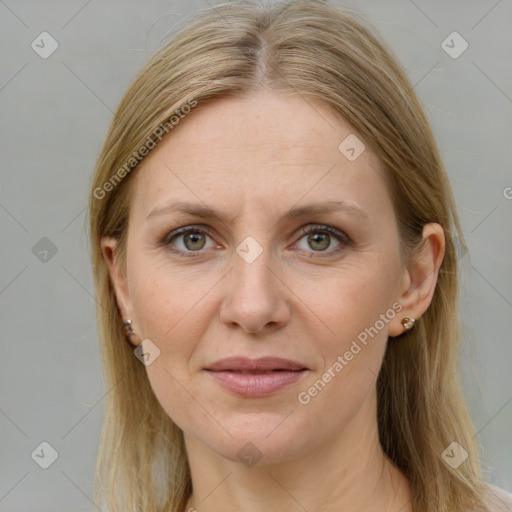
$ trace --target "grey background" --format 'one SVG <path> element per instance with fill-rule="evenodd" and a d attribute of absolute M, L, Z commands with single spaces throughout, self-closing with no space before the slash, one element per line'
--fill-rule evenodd
<path fill-rule="evenodd" d="M 86 226 L 88 193 L 93 166 L 115 108 L 135 74 L 165 34 L 182 16 L 209 5 L 203 1 L 26 1 L 0 0 L 1 75 L 0 84 L 1 124 L 0 283 L 2 354 L 0 361 L 0 511 L 94 511 L 91 484 L 106 391 L 101 374 Z M 431 120 L 454 190 L 472 259 L 464 258 L 462 317 L 466 335 L 463 355 L 464 385 L 491 482 L 512 491 L 512 371 L 512 291 L 512 200 L 504 197 L 512 184 L 510 143 L 512 134 L 512 1 L 455 1 L 367 0 L 342 3 L 366 14 L 403 62 Z M 60 455 L 48 469 L 39 468 L 30 455 L 42 441 L 48 441 Z M 44 60 L 30 47 L 33 40 L 45 30 L 60 44 L 50 57 Z M 441 48 L 441 42 L 455 30 L 469 43 L 469 48 L 455 60 Z M 41 262 L 34 247 L 44 236 L 51 240 L 57 252 Z"/>

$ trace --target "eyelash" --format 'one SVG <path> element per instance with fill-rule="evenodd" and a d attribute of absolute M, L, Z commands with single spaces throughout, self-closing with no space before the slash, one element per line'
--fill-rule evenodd
<path fill-rule="evenodd" d="M 310 225 L 302 227 L 299 231 L 299 240 L 313 232 L 326 233 L 335 237 L 340 243 L 336 248 L 328 251 L 321 251 L 313 252 L 315 258 L 320 258 L 329 257 L 337 254 L 349 247 L 353 245 L 352 239 L 343 232 L 330 226 L 322 225 Z M 168 250 L 180 257 L 187 258 L 193 258 L 202 256 L 203 250 L 193 251 L 183 251 L 179 249 L 172 248 L 171 242 L 182 235 L 190 233 L 201 233 L 212 237 L 212 232 L 207 226 L 187 226 L 176 230 L 167 235 L 162 241 L 162 245 Z"/>

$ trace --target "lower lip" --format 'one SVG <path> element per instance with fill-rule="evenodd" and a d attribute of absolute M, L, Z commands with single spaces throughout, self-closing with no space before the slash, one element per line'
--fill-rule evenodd
<path fill-rule="evenodd" d="M 230 371 L 208 371 L 218 383 L 224 388 L 234 393 L 247 398 L 268 396 L 273 394 L 285 387 L 296 382 L 303 377 L 307 370 L 291 371 L 278 371 L 266 373 L 245 373 Z"/>

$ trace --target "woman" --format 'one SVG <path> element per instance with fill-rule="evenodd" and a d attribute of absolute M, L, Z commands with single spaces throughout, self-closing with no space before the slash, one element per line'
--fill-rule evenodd
<path fill-rule="evenodd" d="M 90 226 L 101 344 L 108 394 L 95 482 L 97 497 L 111 511 L 324 510 L 444 512 L 512 510 L 510 495 L 483 482 L 472 427 L 456 374 L 459 331 L 457 320 L 457 251 L 465 247 L 449 182 L 428 124 L 411 84 L 389 50 L 354 14 L 319 2 L 295 1 L 264 8 L 247 2 L 229 2 L 204 11 L 151 58 L 133 82 L 118 108 L 97 163 L 90 198 Z"/>

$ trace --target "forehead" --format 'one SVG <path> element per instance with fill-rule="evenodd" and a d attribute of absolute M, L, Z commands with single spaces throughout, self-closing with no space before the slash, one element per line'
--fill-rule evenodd
<path fill-rule="evenodd" d="M 352 127 L 325 104 L 310 97 L 279 95 L 267 92 L 261 92 L 253 96 L 225 98 L 197 107 L 174 128 L 141 163 L 135 177 L 132 211 L 137 215 L 146 215 L 157 203 L 172 199 L 202 201 L 210 205 L 235 206 L 255 202 L 261 205 L 279 202 L 294 204 L 307 196 L 308 200 L 339 200 L 345 197 L 369 209 L 389 201 L 386 190 L 379 161 L 367 146 L 354 161 L 346 157 L 344 141 L 350 141 L 359 153 L 363 146 Z"/>

